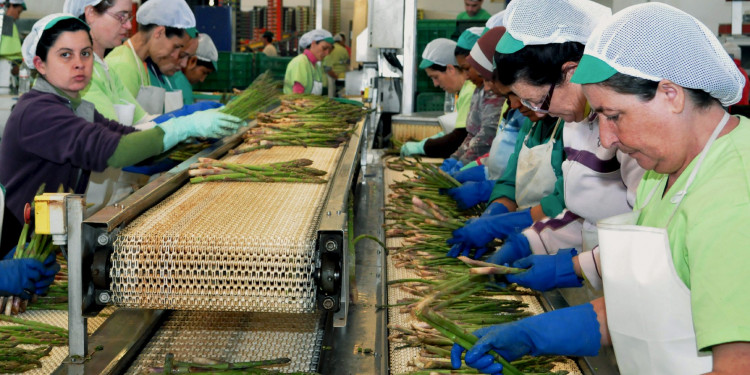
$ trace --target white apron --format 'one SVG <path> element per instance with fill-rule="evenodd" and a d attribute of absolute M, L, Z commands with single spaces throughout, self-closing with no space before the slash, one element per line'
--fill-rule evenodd
<path fill-rule="evenodd" d="M 517 161 L 516 184 L 516 203 L 519 209 L 523 209 L 537 205 L 542 198 L 550 194 L 554 191 L 555 185 L 557 178 L 551 163 L 552 153 L 555 142 L 555 136 L 559 126 L 561 119 L 558 120 L 548 142 L 529 148 L 526 144 L 537 123 L 533 125 L 524 139 Z"/>
<path fill-rule="evenodd" d="M 163 114 L 166 90 L 162 88 L 145 84 L 146 80 L 143 76 L 139 66 L 138 68 L 139 76 L 140 76 L 141 84 L 138 92 L 136 98 L 137 101 L 146 112 L 157 115 Z M 127 41 L 127 42 L 135 59 L 136 63 L 140 60 L 135 51 L 130 40 Z"/>
<path fill-rule="evenodd" d="M 322 95 L 323 89 L 323 85 L 321 81 L 315 81 L 314 79 L 313 84 L 311 91 L 311 94 L 316 95 Z"/>
<path fill-rule="evenodd" d="M 498 127 L 498 131 L 491 145 L 488 158 L 485 159 L 484 163 L 487 169 L 487 178 L 491 180 L 497 180 L 502 177 L 506 168 L 510 156 L 514 150 L 517 137 L 520 130 L 518 127 L 508 125 L 509 118 L 502 118 Z"/>
<path fill-rule="evenodd" d="M 165 78 L 165 80 L 171 91 L 165 91 L 164 104 L 164 113 L 168 113 L 182 108 L 184 104 L 183 99 L 182 90 L 173 88 L 170 81 Z M 151 69 L 154 74 L 154 76 L 159 76 L 151 65 Z"/>
<path fill-rule="evenodd" d="M 608 325 L 621 374 L 701 374 L 712 371 L 712 354 L 698 352 L 693 323 L 690 300 L 690 291 L 678 276 L 675 269 L 666 228 L 645 227 L 636 225 L 641 210 L 601 220 L 598 225 L 603 281 Z M 729 119 L 730 114 L 726 113 L 707 142 L 686 182 L 685 189 L 677 193 L 672 199 L 674 215 L 693 181 L 710 147 Z M 642 206 L 646 206 L 658 189 L 659 184 L 649 194 Z"/>

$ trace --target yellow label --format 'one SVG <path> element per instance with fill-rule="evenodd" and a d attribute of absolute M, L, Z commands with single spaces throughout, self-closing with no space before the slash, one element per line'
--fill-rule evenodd
<path fill-rule="evenodd" d="M 49 205 L 49 197 L 42 195 L 35 197 L 34 214 L 35 212 L 35 230 L 37 234 L 50 234 L 50 228 Z"/>

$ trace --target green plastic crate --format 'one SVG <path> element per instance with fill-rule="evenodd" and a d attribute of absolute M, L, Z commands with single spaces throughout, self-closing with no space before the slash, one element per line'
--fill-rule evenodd
<path fill-rule="evenodd" d="M 257 57 L 257 69 L 258 75 L 263 73 L 267 70 L 270 71 L 274 79 L 278 80 L 283 81 L 285 76 L 287 65 L 291 61 L 293 57 L 269 57 L 262 53 L 258 53 L 256 57 Z"/>
<path fill-rule="evenodd" d="M 437 111 L 444 111 L 445 96 L 445 92 L 421 92 L 417 94 L 416 101 L 416 112 Z"/>
<path fill-rule="evenodd" d="M 256 70 L 255 57 L 253 53 L 243 53 L 219 52 L 219 58 L 217 62 L 217 71 L 209 74 L 204 82 L 195 86 L 194 89 L 200 91 L 228 91 L 234 88 L 243 89 L 250 85 L 257 75 Z"/>

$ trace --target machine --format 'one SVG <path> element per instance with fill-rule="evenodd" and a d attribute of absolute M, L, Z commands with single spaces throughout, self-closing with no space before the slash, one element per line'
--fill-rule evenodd
<path fill-rule="evenodd" d="M 238 162 L 261 163 L 303 158 L 312 159 L 315 167 L 328 171 L 328 184 L 287 184 L 255 183 L 193 185 L 187 182 L 189 165 L 199 157 L 220 158 L 242 141 L 241 134 L 223 139 L 165 174 L 116 205 L 109 206 L 84 220 L 85 201 L 82 196 L 69 194 L 44 194 L 34 201 L 37 233 L 49 233 L 67 254 L 69 274 L 69 357 L 56 369 L 55 374 L 135 374 L 162 363 L 167 351 L 183 358 L 200 357 L 236 361 L 264 358 L 290 357 L 293 362 L 281 371 L 336 373 L 325 367 L 353 356 L 350 345 L 344 338 L 353 325 L 382 316 L 381 321 L 359 332 L 372 338 L 369 344 L 358 336 L 359 344 L 372 347 L 386 335 L 384 314 L 370 310 L 351 311 L 350 289 L 353 249 L 349 249 L 349 196 L 354 194 L 361 167 L 368 117 L 362 120 L 345 146 L 333 149 L 278 146 L 263 153 L 242 154 Z M 87 318 L 112 305 L 118 307 L 92 336 L 87 336 Z M 374 302 L 383 296 L 383 291 L 373 289 L 379 282 L 363 282 L 356 295 Z M 366 372 L 378 373 L 383 357 L 358 358 Z"/>

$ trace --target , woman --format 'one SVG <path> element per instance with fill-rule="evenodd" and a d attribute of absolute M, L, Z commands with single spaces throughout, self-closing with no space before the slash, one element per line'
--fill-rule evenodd
<path fill-rule="evenodd" d="M 596 220 L 632 210 L 634 193 L 643 171 L 632 158 L 621 152 L 602 147 L 598 138 L 598 122 L 595 114 L 588 105 L 581 86 L 569 81 L 583 54 L 584 44 L 594 27 L 602 20 L 610 16 L 610 9 L 588 0 L 560 0 L 550 4 L 533 0 L 521 0 L 508 6 L 504 20 L 507 30 L 496 47 L 495 61 L 497 66 L 495 77 L 502 84 L 511 88 L 526 106 L 540 113 L 548 113 L 564 120 L 563 141 L 566 158 L 562 163 L 563 181 L 553 188 L 561 192 L 565 206 L 572 214 L 566 211 L 551 219 L 545 219 L 546 214 L 542 207 L 535 206 L 528 210 L 517 210 L 517 202 L 507 197 L 496 199 L 494 190 L 492 199 L 514 212 L 480 218 L 458 230 L 450 242 L 473 248 L 483 247 L 494 238 L 504 239 L 539 222 L 546 226 L 545 233 L 578 239 L 574 247 L 578 249 L 591 250 L 596 243 Z M 508 264 L 530 254 L 529 248 L 517 252 L 508 248 L 499 250 L 506 254 L 499 258 Z M 566 285 L 582 285 L 570 269 L 557 270 L 567 275 Z M 541 251 L 557 254 L 559 247 L 541 247 Z M 588 276 L 597 274 L 594 265 L 587 262 Z M 575 252 L 566 250 L 558 255 L 569 260 Z M 577 27 L 566 27 L 572 23 Z M 529 274 L 536 270 L 532 266 Z M 570 263 L 562 260 L 559 264 Z"/>
<path fill-rule="evenodd" d="M 216 137 L 232 134 L 242 125 L 242 121 L 236 117 L 217 112 L 205 111 L 192 116 L 170 119 L 149 130 L 140 131 L 107 119 L 95 110 L 92 104 L 81 99 L 80 93 L 88 84 L 91 78 L 93 61 L 93 50 L 88 26 L 81 20 L 66 14 L 52 14 L 36 22 L 22 47 L 25 63 L 31 68 L 37 70 L 40 76 L 31 91 L 20 98 L 7 122 L 0 150 L 0 181 L 7 189 L 7 205 L 14 217 L 5 217 L 4 221 L 11 220 L 22 221 L 24 203 L 32 201 L 37 189 L 43 184 L 56 191 L 59 185 L 66 191 L 71 189 L 80 194 L 84 193 L 91 171 L 101 171 L 108 167 L 119 167 L 131 165 L 162 152 L 191 136 Z M 19 233 L 3 233 L 3 238 L 9 235 L 17 238 Z"/>
<path fill-rule="evenodd" d="M 621 374 L 741 374 L 750 369 L 750 333 L 745 329 L 750 296 L 745 290 L 750 257 L 745 249 L 748 238 L 745 224 L 750 213 L 749 171 L 750 131 L 748 118 L 729 116 L 723 108 L 741 99 L 744 79 L 711 31 L 694 17 L 665 4 L 649 3 L 632 6 L 614 15 L 591 36 L 573 81 L 584 85 L 584 93 L 601 118 L 600 133 L 603 145 L 628 153 L 647 170 L 637 194 L 637 210 L 599 222 L 599 232 L 605 296 L 589 304 L 554 311 L 503 326 L 495 326 L 478 333 L 482 337 L 466 355 L 466 363 L 488 373 L 499 373 L 498 365 L 485 365 L 487 349 L 493 349 L 510 360 L 525 353 L 544 354 L 596 355 L 601 344 L 613 344 Z M 454 364 L 460 364 L 460 349 L 454 350 Z"/>
<path fill-rule="evenodd" d="M 457 166 L 467 164 L 488 152 L 497 131 L 497 125 L 500 119 L 503 104 L 505 98 L 495 95 L 479 74 L 467 61 L 470 52 L 481 35 L 483 28 L 477 27 L 465 30 L 458 39 L 456 48 L 454 53 L 460 69 L 464 72 L 466 79 L 476 87 L 472 96 L 466 123 L 467 134 L 462 143 L 450 158 L 458 161 Z"/>
<path fill-rule="evenodd" d="M 110 68 L 110 73 L 114 73 L 122 82 L 123 86 L 135 97 L 140 105 L 149 113 L 158 115 L 164 113 L 165 90 L 159 87 L 151 86 L 149 75 L 144 63 L 149 58 L 155 63 L 161 66 L 180 66 L 180 52 L 188 43 L 191 37 L 190 32 L 194 32 L 195 18 L 185 0 L 150 0 L 139 8 L 136 17 L 138 24 L 138 31 L 122 45 L 115 48 L 109 53 L 105 59 Z"/>
<path fill-rule="evenodd" d="M 334 41 L 330 32 L 322 29 L 317 29 L 305 33 L 299 40 L 299 47 L 303 52 L 291 60 L 288 65 L 286 70 L 283 89 L 284 94 L 297 93 L 304 93 L 318 95 L 322 95 L 325 76 L 322 65 L 322 60 L 332 51 Z"/>
<path fill-rule="evenodd" d="M 81 92 L 83 99 L 94 104 L 97 111 L 107 118 L 124 123 L 128 118 L 132 118 L 132 123 L 139 123 L 143 120 L 149 120 L 148 114 L 138 103 L 133 95 L 126 89 L 121 80 L 111 74 L 108 65 L 103 61 L 104 51 L 120 46 L 125 38 L 126 39 L 131 28 L 132 8 L 131 2 L 127 0 L 66 0 L 63 8 L 65 12 L 78 16 L 89 24 L 93 43 L 94 61 L 94 69 L 90 85 Z M 122 116 L 117 116 L 119 111 Z M 129 113 L 124 113 L 125 109 Z"/>
<path fill-rule="evenodd" d="M 438 135 L 418 141 L 404 143 L 400 150 L 402 156 L 421 155 L 432 157 L 448 158 L 461 144 L 467 136 L 466 123 L 472 96 L 476 87 L 465 76 L 459 67 L 455 54 L 457 43 L 449 39 L 441 38 L 431 41 L 426 47 L 422 54 L 422 59 L 419 68 L 424 69 L 435 85 L 450 94 L 459 94 L 456 103 L 456 122 L 454 130 L 448 134 L 439 133 Z"/>

